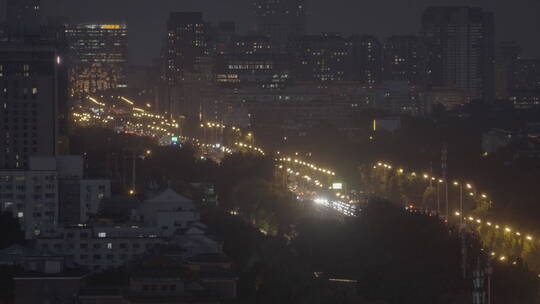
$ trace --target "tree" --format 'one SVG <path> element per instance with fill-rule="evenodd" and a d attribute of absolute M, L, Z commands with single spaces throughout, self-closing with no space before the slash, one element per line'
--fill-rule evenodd
<path fill-rule="evenodd" d="M 0 211 L 0 249 L 4 249 L 14 244 L 20 243 L 19 244 L 24 242 L 24 234 L 21 229 L 20 225 L 17 219 L 13 217 L 13 213 L 5 211 Z"/>

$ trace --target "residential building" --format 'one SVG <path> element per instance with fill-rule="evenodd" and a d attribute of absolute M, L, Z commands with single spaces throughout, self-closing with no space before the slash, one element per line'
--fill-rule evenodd
<path fill-rule="evenodd" d="M 8 46 L 0 47 L 0 121 L 4 122 L 0 132 L 0 169 L 18 169 L 27 168 L 30 156 L 53 156 L 57 154 L 58 133 L 57 120 L 57 112 L 59 93 L 64 85 L 58 76 L 61 63 L 61 59 L 53 47 L 27 46 L 14 43 Z"/>
<path fill-rule="evenodd" d="M 66 38 L 69 46 L 71 66 L 69 77 L 71 94 L 84 96 L 107 90 L 126 87 L 126 67 L 128 52 L 128 31 L 126 23 L 82 23 L 71 26 L 66 29 Z"/>
<path fill-rule="evenodd" d="M 183 117 L 184 126 L 191 126 L 198 125 L 203 115 L 205 103 L 211 102 L 212 96 L 211 86 L 213 81 L 213 62 L 209 52 L 208 41 L 208 29 L 201 12 L 174 12 L 169 15 L 167 23 L 167 35 L 162 53 L 162 72 L 158 105 L 158 109 L 176 119 Z"/>
<path fill-rule="evenodd" d="M 185 76 L 188 73 L 198 72 L 198 64 L 201 58 L 207 55 L 207 29 L 201 12 L 172 12 L 169 16 L 167 23 L 167 38 L 164 51 L 164 78 L 169 84 L 174 85 L 179 83 Z"/>
<path fill-rule="evenodd" d="M 54 231 L 58 223 L 58 172 L 54 158 L 30 158 L 29 170 L 24 170 L 8 169 L 0 170 L 0 203 L 3 210 L 11 211 L 13 215 L 19 219 L 22 230 L 24 230 L 26 239 L 31 239 L 43 233 Z"/>
<path fill-rule="evenodd" d="M 495 61 L 495 86 L 496 90 L 495 94 L 497 99 L 502 100 L 508 100 L 510 96 L 513 84 L 514 77 L 513 73 L 515 72 L 522 50 L 516 41 L 504 41 L 499 44 L 496 52 Z"/>
<path fill-rule="evenodd" d="M 92 226 L 81 225 L 77 226 L 60 228 L 54 233 L 43 236 L 36 239 L 36 248 L 67 256 L 75 264 L 90 270 L 102 270 L 108 268 L 119 266 L 145 253 L 151 248 L 159 244 L 163 244 L 164 240 L 157 235 L 156 229 L 153 228 L 133 226 L 117 226 L 105 224 L 96 224 Z"/>
<path fill-rule="evenodd" d="M 352 80 L 359 81 L 368 87 L 372 87 L 382 82 L 382 68 L 383 70 L 382 46 L 376 37 L 369 35 L 364 35 L 360 36 L 353 36 L 348 39 L 351 51 L 350 52 L 352 61 L 350 64 L 351 69 L 350 73 L 350 77 Z"/>
<path fill-rule="evenodd" d="M 422 17 L 421 34 L 427 50 L 427 62 L 426 73 L 428 86 L 437 87 L 454 86 L 461 89 L 466 89 L 470 99 L 481 99 L 487 102 L 494 101 L 494 25 L 493 14 L 480 8 L 452 6 L 453 7 L 430 7 L 425 10 Z"/>
<path fill-rule="evenodd" d="M 170 237 L 180 229 L 184 229 L 199 221 L 199 213 L 196 209 L 193 201 L 177 193 L 171 189 L 167 189 L 151 199 L 146 200 L 140 205 L 135 214 L 135 218 L 147 226 L 157 227 L 160 231 L 160 235 L 166 237 Z"/>
<path fill-rule="evenodd" d="M 414 116 L 428 116 L 431 112 L 431 107 L 432 103 L 429 92 L 426 92 L 420 88 L 415 86 L 411 86 L 408 81 L 387 81 L 381 86 L 371 89 L 371 91 L 375 92 L 375 99 L 373 103 L 373 107 L 395 114 L 408 114 Z"/>
<path fill-rule="evenodd" d="M 348 41 L 339 34 L 331 33 L 326 34 L 297 36 L 289 39 L 287 46 L 287 52 L 292 61 L 291 66 L 291 76 L 294 80 L 301 81 L 318 81 L 322 82 L 347 80 L 349 77 L 349 73 L 351 65 L 351 55 Z"/>
<path fill-rule="evenodd" d="M 519 59 L 513 64 L 510 83 L 510 100 L 516 108 L 523 108 L 538 107 L 540 104 L 540 59 Z"/>
<path fill-rule="evenodd" d="M 269 37 L 275 47 L 280 48 L 284 47 L 288 40 L 292 37 L 306 34 L 306 26 L 307 20 L 306 15 L 305 0 L 254 0 L 256 24 L 256 33 Z"/>
<path fill-rule="evenodd" d="M 60 224 L 75 225 L 81 223 L 86 223 L 98 214 L 101 205 L 104 200 L 111 197 L 111 181 L 104 179 L 59 179 L 59 220 Z"/>
<path fill-rule="evenodd" d="M 110 196 L 110 181 L 104 180 L 91 180 L 83 179 L 82 156 L 59 156 L 57 157 L 30 157 L 29 169 L 8 169 L 0 170 L 0 207 L 4 210 L 10 211 L 14 217 L 18 218 L 25 233 L 25 239 L 31 239 L 54 232 L 60 224 L 66 223 L 75 224 L 82 223 L 88 220 L 88 216 L 96 213 L 101 200 Z M 75 184 L 75 189 L 71 186 Z"/>
<path fill-rule="evenodd" d="M 240 55 L 266 54 L 275 52 L 275 47 L 274 49 L 269 37 L 262 35 L 248 35 L 244 36 L 236 36 L 232 38 L 229 48 L 229 54 Z"/>
<path fill-rule="evenodd" d="M 425 68 L 424 57 L 424 49 L 420 37 L 416 36 L 402 35 L 393 35 L 386 39 L 383 46 L 383 56 L 384 80 L 399 81 L 406 81 L 412 85 L 420 85 L 424 83 L 424 72 Z"/>

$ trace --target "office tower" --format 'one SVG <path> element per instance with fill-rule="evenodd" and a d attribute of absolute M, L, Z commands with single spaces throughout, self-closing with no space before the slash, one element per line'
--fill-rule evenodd
<path fill-rule="evenodd" d="M 368 86 L 372 86 L 381 82 L 382 78 L 382 48 L 381 44 L 376 37 L 369 35 L 363 35 L 361 36 L 353 36 L 349 38 L 349 42 L 351 50 L 352 62 L 350 68 L 352 69 L 351 74 L 353 79 L 361 82 Z"/>
<path fill-rule="evenodd" d="M 6 14 L 5 17 L 10 34 L 14 37 L 20 37 L 24 35 L 37 35 L 40 31 L 40 0 L 5 0 L 5 10 Z"/>
<path fill-rule="evenodd" d="M 454 87 L 468 90 L 469 99 L 481 99 L 485 101 L 493 101 L 494 89 L 494 33 L 493 14 L 485 11 L 480 8 L 464 7 L 429 7 L 423 12 L 421 34 L 427 49 L 427 76 L 428 84 L 435 87 Z"/>
<path fill-rule="evenodd" d="M 62 64 L 61 59 L 54 48 L 45 47 L 12 45 L 0 48 L 0 120 L 3 125 L 0 129 L 0 168 L 7 168 L 14 169 L 27 167 L 29 156 L 35 155 L 44 156 L 54 156 L 57 152 L 57 110 L 59 91 L 65 85 L 58 76 L 58 72 Z"/>
<path fill-rule="evenodd" d="M 522 49 L 515 41 L 504 41 L 499 44 L 496 51 L 495 60 L 495 90 L 496 98 L 500 100 L 507 100 L 510 96 L 510 92 L 512 85 L 513 77 L 513 73 L 519 60 Z"/>
<path fill-rule="evenodd" d="M 7 21 L 7 0 L 0 0 L 0 28 L 3 28 L 3 26 Z"/>
<path fill-rule="evenodd" d="M 122 23 L 84 23 L 69 27 L 66 31 L 66 37 L 70 51 L 70 73 L 69 77 L 71 94 L 78 95 L 87 95 L 106 90 L 126 87 L 126 77 L 125 72 L 128 52 L 127 45 L 127 38 L 128 32 L 126 24 Z"/>
<path fill-rule="evenodd" d="M 510 99 L 516 108 L 523 108 L 538 107 L 540 104 L 540 59 L 518 59 L 516 63 L 512 66 L 511 77 L 509 84 L 510 88 Z"/>
<path fill-rule="evenodd" d="M 208 29 L 201 12 L 172 12 L 169 17 L 167 24 L 167 34 L 162 57 L 162 78 L 163 84 L 158 105 L 161 111 L 165 112 L 177 119 L 181 116 L 183 121 L 188 121 L 191 126 L 198 125 L 198 121 L 202 119 L 201 114 L 213 77 L 213 64 L 212 59 L 209 55 L 208 40 Z"/>
<path fill-rule="evenodd" d="M 395 35 L 386 39 L 383 46 L 383 56 L 384 80 L 401 81 L 405 81 L 412 85 L 417 85 L 423 83 L 423 72 L 424 68 L 422 43 L 419 37 L 415 36 L 403 36 Z"/>
<path fill-rule="evenodd" d="M 205 56 L 207 51 L 207 45 L 206 26 L 203 20 L 202 13 L 196 12 L 174 12 L 170 14 L 167 24 L 167 37 L 165 49 L 165 77 L 169 84 L 175 84 L 181 81 L 187 73 L 197 72 L 197 66 L 200 61 L 201 57 Z"/>
<path fill-rule="evenodd" d="M 305 0 L 254 0 L 256 24 L 256 33 L 263 35 L 268 36 L 277 47 L 283 47 L 291 36 L 306 35 L 306 16 L 304 4 Z"/>
<path fill-rule="evenodd" d="M 291 68 L 292 77 L 296 80 L 315 81 L 331 81 L 344 80 L 348 78 L 348 72 L 350 68 L 350 49 L 348 41 L 338 34 L 324 34 L 320 35 L 315 35 L 295 36 L 288 41 L 287 52 L 292 61 Z"/>

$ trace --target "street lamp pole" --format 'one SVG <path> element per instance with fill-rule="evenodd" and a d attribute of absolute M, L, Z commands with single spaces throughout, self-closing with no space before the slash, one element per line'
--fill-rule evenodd
<path fill-rule="evenodd" d="M 448 222 L 449 220 L 449 204 L 448 187 L 448 183 L 445 178 L 445 193 L 446 209 L 446 218 Z"/>
<path fill-rule="evenodd" d="M 437 183 L 437 212 L 439 216 L 440 214 L 440 183 Z"/>
<path fill-rule="evenodd" d="M 460 185 L 460 215 L 461 213 L 460 218 L 460 224 L 462 224 L 463 220 L 463 192 L 462 190 L 463 186 L 460 182 L 459 187 Z"/>

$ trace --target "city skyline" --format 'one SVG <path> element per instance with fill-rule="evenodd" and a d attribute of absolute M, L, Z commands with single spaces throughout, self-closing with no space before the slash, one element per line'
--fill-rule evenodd
<path fill-rule="evenodd" d="M 446 5 L 460 5 L 477 6 L 494 13 L 496 41 L 516 40 L 523 48 L 523 58 L 534 58 L 540 54 L 540 42 L 529 38 L 531 32 L 539 32 L 540 24 L 534 14 L 540 7 L 540 2 L 527 0 L 493 3 L 489 1 L 432 1 L 418 0 L 405 3 L 392 0 L 380 1 L 376 4 L 356 4 L 348 0 L 339 0 L 337 4 L 319 0 L 306 1 L 308 33 L 339 32 L 345 35 L 354 34 L 372 34 L 381 40 L 394 34 L 419 34 L 421 17 L 424 9 L 429 6 Z M 165 32 L 165 24 L 170 11 L 202 11 L 206 20 L 215 23 L 222 21 L 235 21 L 241 34 L 255 30 L 255 21 L 253 0 L 239 0 L 232 4 L 207 0 L 199 1 L 183 1 L 179 3 L 172 1 L 162 1 L 149 9 L 145 7 L 147 3 L 130 1 L 128 6 L 125 0 L 118 0 L 107 4 L 108 10 L 99 9 L 106 3 L 101 0 L 85 3 L 81 1 L 49 0 L 42 3 L 44 16 L 63 15 L 69 17 L 71 22 L 80 22 L 106 20 L 126 20 L 129 28 L 138 34 L 130 37 L 130 64 L 150 64 L 158 55 Z M 392 11 L 387 9 L 393 7 Z"/>

